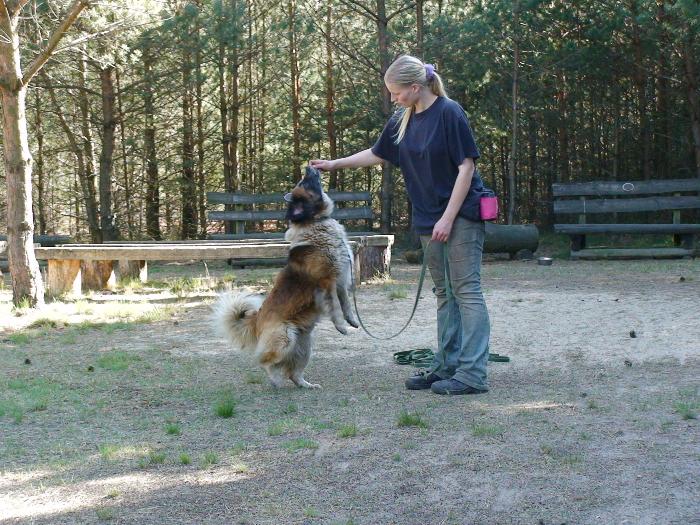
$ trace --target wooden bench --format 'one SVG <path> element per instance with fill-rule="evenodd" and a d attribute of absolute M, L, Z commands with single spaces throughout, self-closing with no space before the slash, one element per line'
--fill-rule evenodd
<path fill-rule="evenodd" d="M 258 258 L 286 258 L 289 247 L 289 242 L 271 241 L 254 243 L 246 242 L 224 242 L 198 241 L 187 243 L 179 242 L 89 244 L 52 247 L 34 249 L 37 259 L 48 261 L 46 284 L 48 294 L 55 296 L 66 294 L 80 295 L 83 290 L 113 289 L 116 283 L 115 265 L 118 261 L 120 278 L 131 277 L 147 282 L 147 261 L 220 260 Z M 361 242 L 350 242 L 355 255 L 356 280 L 360 278 L 361 264 L 358 256 Z"/>
<path fill-rule="evenodd" d="M 212 221 L 222 221 L 229 224 L 233 233 L 216 233 L 209 236 L 210 240 L 242 241 L 255 242 L 261 240 L 284 239 L 284 227 L 287 205 L 282 193 L 264 194 L 257 194 L 217 192 L 207 192 L 207 199 L 210 206 L 225 205 L 226 210 L 210 210 L 207 217 Z M 362 281 L 377 274 L 390 274 L 391 250 L 395 236 L 369 231 L 352 231 L 347 222 L 364 220 L 366 229 L 371 230 L 374 216 L 371 206 L 371 192 L 331 192 L 327 194 L 336 203 L 332 216 L 346 227 L 349 239 L 361 243 L 359 256 Z M 246 226 L 251 223 L 261 223 L 268 227 L 262 231 L 247 231 Z M 261 261 L 240 259 L 232 262 L 240 266 L 257 264 Z M 343 207 L 347 203 L 364 203 L 359 206 Z"/>
<path fill-rule="evenodd" d="M 700 179 L 677 179 L 652 181 L 621 181 L 574 183 L 556 183 L 552 185 L 554 199 L 553 210 L 556 215 L 578 215 L 578 223 L 558 223 L 554 225 L 555 232 L 569 235 L 571 242 L 571 257 L 575 259 L 614 258 L 659 258 L 695 256 L 695 235 L 700 233 L 700 223 L 681 221 L 681 210 L 700 210 Z M 655 248 L 588 248 L 586 236 L 592 234 L 673 234 L 675 247 Z M 617 221 L 618 214 L 636 213 L 635 219 L 644 212 L 653 212 L 654 221 L 627 223 Z M 592 214 L 597 218 L 603 217 L 607 222 L 590 222 Z"/>

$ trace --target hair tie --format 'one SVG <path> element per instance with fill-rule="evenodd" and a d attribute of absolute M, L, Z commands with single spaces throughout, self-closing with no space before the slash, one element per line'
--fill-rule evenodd
<path fill-rule="evenodd" d="M 435 72 L 435 67 L 433 64 L 429 64 L 425 63 L 424 66 L 426 73 L 426 80 L 429 82 L 433 80 Z"/>

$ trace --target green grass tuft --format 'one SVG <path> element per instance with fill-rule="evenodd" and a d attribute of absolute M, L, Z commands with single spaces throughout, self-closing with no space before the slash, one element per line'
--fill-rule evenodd
<path fill-rule="evenodd" d="M 306 438 L 296 438 L 298 439 L 291 440 L 284 443 L 283 446 L 288 452 L 295 452 L 304 449 L 318 449 L 318 443 L 310 439 Z"/>
<path fill-rule="evenodd" d="M 112 371 L 120 371 L 127 370 L 131 364 L 142 360 L 139 356 L 133 355 L 123 351 L 112 349 L 112 350 L 100 356 L 97 360 L 97 366 L 104 369 Z"/>
<path fill-rule="evenodd" d="M 502 427 L 491 425 L 473 424 L 471 428 L 472 435 L 475 437 L 479 437 L 494 436 L 501 435 L 504 431 Z"/>
<path fill-rule="evenodd" d="M 398 418 L 397 427 L 411 427 L 428 428 L 428 424 L 422 419 L 420 415 L 416 414 L 411 414 L 404 410 L 400 414 Z"/>
<path fill-rule="evenodd" d="M 180 427 L 177 423 L 169 422 L 166 424 L 165 431 L 166 429 L 166 434 L 170 435 L 177 436 L 181 435 L 181 431 Z"/>
<path fill-rule="evenodd" d="M 235 415 L 237 402 L 233 397 L 231 393 L 224 393 L 221 397 L 216 403 L 214 407 L 214 411 L 217 416 L 223 418 L 229 418 Z"/>
<path fill-rule="evenodd" d="M 218 463 L 219 461 L 218 455 L 213 452 L 209 451 L 204 454 L 202 461 L 202 468 L 207 468 L 213 465 Z"/>
<path fill-rule="evenodd" d="M 358 431 L 357 426 L 353 423 L 344 425 L 339 429 L 338 433 L 338 437 L 342 438 L 355 437 Z"/>
<path fill-rule="evenodd" d="M 186 453 L 181 453 L 179 456 L 179 462 L 183 465 L 187 465 L 191 464 L 191 460 L 190 456 Z"/>

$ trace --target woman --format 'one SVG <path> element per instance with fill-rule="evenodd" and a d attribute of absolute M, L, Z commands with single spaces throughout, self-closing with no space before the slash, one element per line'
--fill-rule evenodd
<path fill-rule="evenodd" d="M 438 349 L 429 370 L 418 373 L 406 380 L 406 388 L 413 390 L 429 389 L 438 394 L 476 394 L 488 391 L 487 369 L 490 323 L 480 284 L 480 271 L 485 229 L 479 215 L 479 200 L 484 188 L 474 164 L 479 155 L 465 114 L 460 105 L 447 97 L 441 78 L 431 64 L 425 64 L 413 56 L 400 56 L 387 70 L 384 80 L 393 102 L 402 107 L 389 121 L 374 146 L 351 156 L 334 160 L 312 160 L 311 165 L 322 170 L 363 167 L 378 164 L 385 160 L 401 168 L 413 210 L 413 224 L 421 238 L 437 295 Z"/>

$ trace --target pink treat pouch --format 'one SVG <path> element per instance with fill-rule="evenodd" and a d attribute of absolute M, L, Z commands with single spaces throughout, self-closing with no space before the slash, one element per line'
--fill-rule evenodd
<path fill-rule="evenodd" d="M 498 200 L 495 194 L 491 190 L 487 190 L 480 198 L 480 218 L 484 221 L 492 221 L 498 219 Z"/>

